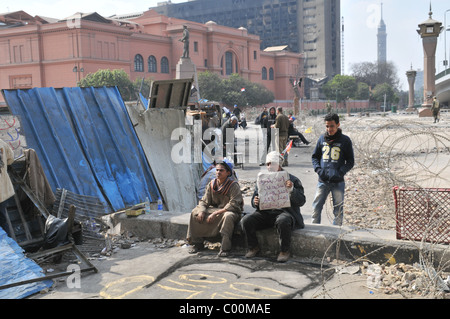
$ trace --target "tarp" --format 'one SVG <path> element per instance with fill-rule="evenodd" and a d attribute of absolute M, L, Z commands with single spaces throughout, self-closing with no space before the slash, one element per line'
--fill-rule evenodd
<path fill-rule="evenodd" d="M 27 280 L 44 277 L 45 276 L 41 267 L 36 264 L 33 260 L 25 257 L 23 250 L 14 240 L 7 236 L 4 230 L 0 226 L 0 286 L 21 282 Z M 44 280 L 39 282 L 21 285 L 5 289 L 0 289 L 0 299 L 21 299 L 43 290 L 52 286 L 53 282 L 52 280 Z"/>
<path fill-rule="evenodd" d="M 54 192 L 59 188 L 68 190 L 77 194 L 97 197 L 104 203 L 115 211 L 144 202 L 147 196 L 153 203 L 159 198 L 160 194 L 143 150 L 135 132 L 120 94 L 116 87 L 91 88 L 37 88 L 26 90 L 2 90 L 6 101 L 12 113 L 20 118 L 23 132 L 26 136 L 28 147 L 36 151 Z"/>

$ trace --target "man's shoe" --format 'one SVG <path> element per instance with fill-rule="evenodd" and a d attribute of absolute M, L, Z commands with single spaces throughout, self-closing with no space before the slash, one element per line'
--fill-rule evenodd
<path fill-rule="evenodd" d="M 195 254 L 204 249 L 204 245 L 202 244 L 195 244 L 188 250 L 189 254 Z"/>
<path fill-rule="evenodd" d="M 252 258 L 256 256 L 260 250 L 258 247 L 256 248 L 251 249 L 246 253 L 245 258 Z"/>
<path fill-rule="evenodd" d="M 278 256 L 277 261 L 282 263 L 287 262 L 290 256 L 290 253 L 288 252 L 280 252 L 280 254 Z"/>

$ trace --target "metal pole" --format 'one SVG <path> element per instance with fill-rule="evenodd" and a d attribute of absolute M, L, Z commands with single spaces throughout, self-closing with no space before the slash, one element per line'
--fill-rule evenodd
<path fill-rule="evenodd" d="M 445 58 L 444 62 L 445 66 L 445 71 L 448 67 L 447 52 L 447 40 L 446 42 L 447 36 L 447 31 L 450 30 L 450 29 L 447 29 L 447 25 L 446 20 L 447 12 L 450 12 L 450 9 L 447 9 L 444 14 L 444 43 L 445 49 L 444 47 L 445 54 Z"/>

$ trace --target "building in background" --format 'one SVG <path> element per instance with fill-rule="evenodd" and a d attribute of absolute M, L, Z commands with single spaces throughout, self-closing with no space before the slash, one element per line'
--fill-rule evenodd
<path fill-rule="evenodd" d="M 305 57 L 304 73 L 298 76 L 306 77 L 312 81 L 303 81 L 307 85 L 305 97 L 310 98 L 310 87 L 318 87 L 324 80 L 331 79 L 341 72 L 341 35 L 340 0 L 199 0 L 181 3 L 161 2 L 158 6 L 151 9 L 167 16 L 203 23 L 213 21 L 221 25 L 237 28 L 244 27 L 252 34 L 258 35 L 261 39 L 261 50 L 271 47 L 287 45 L 291 52 L 304 53 Z"/>
<path fill-rule="evenodd" d="M 211 21 L 204 24 L 168 17 L 151 10 L 135 14 L 106 18 L 96 13 L 79 13 L 62 20 L 53 19 L 37 16 L 33 17 L 23 11 L 9 13 L 0 15 L 0 89 L 23 89 L 35 87 L 73 87 L 83 77 L 100 69 L 124 69 L 133 81 L 140 78 L 150 78 L 154 80 L 166 80 L 175 79 L 176 65 L 183 53 L 183 44 L 178 41 L 182 36 L 184 23 L 188 26 L 190 33 L 190 57 L 199 72 L 210 71 L 225 77 L 235 73 L 253 82 L 262 84 L 275 94 L 275 104 L 289 107 L 293 105 L 294 92 L 290 81 L 303 72 L 303 54 L 291 52 L 284 47 L 273 47 L 266 50 L 260 50 L 261 39 L 243 27 L 237 28 L 225 27 Z"/>

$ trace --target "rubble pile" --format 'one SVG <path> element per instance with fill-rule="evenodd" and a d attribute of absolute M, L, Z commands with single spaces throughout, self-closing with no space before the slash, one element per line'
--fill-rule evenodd
<path fill-rule="evenodd" d="M 391 265 L 370 264 L 366 262 L 360 266 L 362 275 L 367 276 L 367 288 L 377 290 L 387 294 L 392 294 L 397 293 L 406 298 L 423 297 L 439 298 L 450 299 L 450 273 L 443 273 L 437 274 L 435 270 L 431 268 L 426 268 L 418 264 L 410 265 L 402 263 Z"/>
<path fill-rule="evenodd" d="M 396 225 L 395 214 L 395 208 L 393 196 L 392 187 L 388 187 L 384 184 L 382 179 L 374 172 L 372 175 L 362 174 L 358 167 L 348 173 L 346 181 L 344 224 L 364 228 L 390 230 L 395 230 Z"/>

